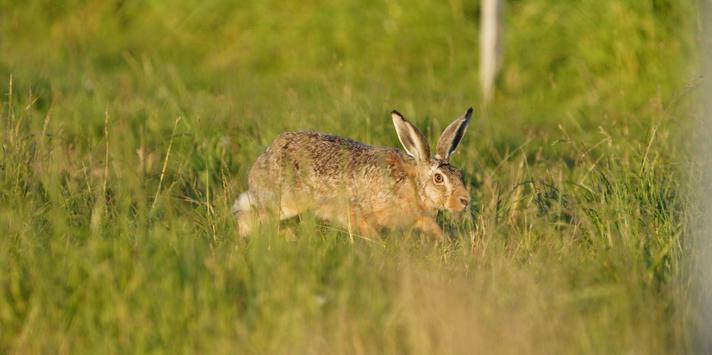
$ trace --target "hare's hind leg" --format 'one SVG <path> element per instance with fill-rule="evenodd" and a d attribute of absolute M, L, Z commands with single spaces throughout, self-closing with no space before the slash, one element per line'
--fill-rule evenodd
<path fill-rule="evenodd" d="M 246 236 L 254 228 L 255 224 L 260 224 L 266 222 L 270 216 L 279 216 L 279 220 L 284 220 L 298 215 L 302 209 L 298 201 L 289 194 L 283 194 L 278 197 L 272 194 L 261 194 L 259 200 L 255 194 L 248 192 L 244 192 L 238 198 L 233 205 L 232 212 L 236 215 L 238 226 L 238 231 L 241 236 Z"/>
<path fill-rule="evenodd" d="M 253 211 L 242 211 L 237 214 L 238 233 L 242 237 L 247 236 L 253 228 L 254 226 L 255 217 Z"/>
<path fill-rule="evenodd" d="M 243 192 L 238 196 L 233 205 L 231 210 L 236 218 L 238 226 L 238 232 L 241 236 L 245 236 L 249 233 L 253 226 L 254 220 L 254 199 L 249 192 Z"/>
<path fill-rule="evenodd" d="M 279 219 L 283 220 L 291 218 L 297 215 L 302 212 L 305 207 L 305 203 L 301 202 L 294 194 L 287 191 L 284 191 L 278 198 L 278 203 L 274 205 L 279 207 Z"/>

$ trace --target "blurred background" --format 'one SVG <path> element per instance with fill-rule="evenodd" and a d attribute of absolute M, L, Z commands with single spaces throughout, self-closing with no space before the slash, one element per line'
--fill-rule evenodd
<path fill-rule="evenodd" d="M 236 134 L 256 128 L 256 117 L 279 108 L 279 117 L 270 117 L 268 132 L 307 127 L 361 136 L 390 132 L 391 127 L 381 124 L 383 111 L 393 108 L 404 110 L 420 123 L 437 114 L 436 129 L 470 105 L 482 106 L 478 83 L 480 2 L 455 0 L 443 3 L 423 1 L 335 2 L 113 1 L 51 1 L 5 2 L 2 6 L 2 73 L 6 80 L 13 74 L 18 92 L 24 93 L 31 87 L 40 97 L 39 105 L 50 106 L 58 95 L 77 103 L 64 121 L 87 129 L 103 127 L 103 111 L 109 103 L 117 116 L 130 121 L 172 121 L 178 115 L 199 116 L 217 123 L 211 128 Z M 593 133 L 600 124 L 638 125 L 661 106 L 667 106 L 693 78 L 689 70 L 694 46 L 693 31 L 697 25 L 693 2 L 652 1 L 584 1 L 566 5 L 545 0 L 507 1 L 505 21 L 505 55 L 490 119 L 479 125 L 488 135 L 499 134 L 502 141 L 534 127 L 544 130 L 571 123 Z"/>
<path fill-rule="evenodd" d="M 691 190 L 683 176 L 689 174 L 687 129 L 692 122 L 700 26 L 697 0 L 508 0 L 503 9 L 503 57 L 490 102 L 485 105 L 480 87 L 480 0 L 300 1 L 86 1 L 0 0 L 0 141 L 0 235 L 0 312 L 0 352 L 204 352 L 475 353 L 676 353 L 690 351 L 695 320 L 687 299 L 691 277 L 685 265 Z M 387 113 L 396 108 L 407 116 L 434 142 L 444 127 L 471 105 L 476 115 L 452 163 L 463 169 L 474 195 L 471 215 L 463 224 L 446 215 L 439 220 L 453 236 L 452 244 L 435 246 L 410 233 L 393 233 L 377 243 L 348 241 L 343 232 L 306 216 L 299 223 L 273 224 L 248 240 L 238 239 L 229 207 L 237 193 L 245 189 L 248 167 L 277 133 L 305 128 L 345 136 L 378 146 L 400 146 Z"/>

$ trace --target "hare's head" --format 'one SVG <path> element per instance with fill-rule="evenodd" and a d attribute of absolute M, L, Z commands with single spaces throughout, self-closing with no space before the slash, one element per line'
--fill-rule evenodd
<path fill-rule="evenodd" d="M 427 207 L 443 210 L 448 210 L 454 212 L 460 212 L 466 209 L 470 201 L 470 196 L 463 179 L 463 175 L 460 170 L 450 165 L 449 158 L 455 150 L 463 137 L 474 109 L 469 108 L 464 115 L 450 124 L 442 133 L 437 144 L 435 155 L 431 156 L 429 144 L 423 134 L 397 111 L 392 111 L 392 118 L 400 141 L 405 150 L 414 160 L 416 165 L 415 176 L 421 200 Z"/>

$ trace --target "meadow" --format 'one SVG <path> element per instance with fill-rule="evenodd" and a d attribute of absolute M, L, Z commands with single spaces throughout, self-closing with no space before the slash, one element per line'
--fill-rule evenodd
<path fill-rule="evenodd" d="M 689 242 L 691 213 L 687 127 L 694 117 L 695 61 L 699 22 L 694 0 L 512 0 L 507 3 L 505 55 L 493 102 L 484 105 L 478 85 L 479 1 L 460 0 L 308 1 L 102 1 L 0 0 L 0 354 L 87 353 L 579 354 L 661 354 L 690 352 L 694 313 L 690 305 Z M 379 240 L 351 239 L 346 231 L 306 214 L 295 220 L 266 224 L 247 238 L 240 238 L 229 206 L 245 187 L 249 165 L 281 131 L 310 129 L 345 136 L 373 145 L 400 147 L 388 113 L 395 108 L 404 113 L 434 142 L 442 129 L 469 106 L 475 106 L 475 117 L 452 163 L 462 168 L 472 192 L 472 210 L 463 216 L 444 214 L 438 218 L 452 240 L 436 244 L 418 233 L 392 231 Z"/>

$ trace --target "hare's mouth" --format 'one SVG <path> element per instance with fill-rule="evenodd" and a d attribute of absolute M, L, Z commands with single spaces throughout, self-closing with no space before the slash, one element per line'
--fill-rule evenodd
<path fill-rule="evenodd" d="M 466 210 L 469 206 L 470 202 L 469 197 L 465 196 L 450 199 L 449 203 L 444 207 L 450 212 L 456 213 L 460 213 Z"/>
<path fill-rule="evenodd" d="M 451 208 L 447 207 L 449 208 L 444 209 L 451 213 L 455 213 L 459 214 L 465 212 L 467 208 L 465 207 L 455 208 Z"/>

